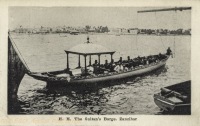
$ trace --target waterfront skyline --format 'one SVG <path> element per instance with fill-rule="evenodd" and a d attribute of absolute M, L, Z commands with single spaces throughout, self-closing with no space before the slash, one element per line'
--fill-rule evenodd
<path fill-rule="evenodd" d="M 157 29 L 161 28 L 166 29 L 179 29 L 177 28 L 190 29 L 191 27 L 191 11 L 171 11 L 167 12 L 147 13 L 143 13 L 137 14 L 137 10 L 143 10 L 152 9 L 152 8 L 146 8 L 124 7 L 9 7 L 9 29 L 14 29 L 23 25 L 23 27 L 27 27 L 32 28 L 44 26 L 45 27 L 69 26 L 78 27 L 83 27 L 87 25 L 96 26 L 107 26 L 110 28 L 136 28 Z M 154 9 L 158 8 L 153 8 Z"/>

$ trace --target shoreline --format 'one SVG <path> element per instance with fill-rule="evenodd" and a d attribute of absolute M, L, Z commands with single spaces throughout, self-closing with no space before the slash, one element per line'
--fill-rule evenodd
<path fill-rule="evenodd" d="M 11 32 L 11 34 L 24 35 L 46 35 L 53 34 L 64 35 L 62 34 L 66 35 L 70 35 L 74 36 L 79 35 L 110 35 L 121 36 L 132 35 L 137 36 L 135 35 L 146 36 L 190 36 L 192 35 L 184 34 L 163 34 L 159 35 L 153 34 L 120 34 L 106 33 L 80 33 L 75 35 L 68 33 L 44 33 L 46 34 L 40 33 L 30 33 L 32 34 L 26 33 L 19 33 Z"/>

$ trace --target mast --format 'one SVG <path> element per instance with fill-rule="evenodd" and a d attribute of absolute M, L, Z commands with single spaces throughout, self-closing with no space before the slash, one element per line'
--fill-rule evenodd
<path fill-rule="evenodd" d="M 154 12 L 167 11 L 178 11 L 187 10 L 191 10 L 191 7 L 174 7 L 176 8 L 171 8 L 157 9 L 148 10 L 136 11 L 139 13 Z"/>

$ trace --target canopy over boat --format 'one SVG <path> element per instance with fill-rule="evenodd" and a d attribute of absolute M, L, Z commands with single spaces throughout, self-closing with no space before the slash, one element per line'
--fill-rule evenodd
<path fill-rule="evenodd" d="M 89 42 L 89 38 L 87 38 L 88 41 L 82 44 L 77 45 L 73 47 L 68 50 L 65 50 L 66 53 L 78 54 L 83 55 L 91 55 L 106 54 L 112 54 L 116 52 L 114 51 L 112 51 L 101 45 L 96 44 Z"/>
<path fill-rule="evenodd" d="M 94 43 L 89 42 L 89 37 L 87 37 L 87 42 L 86 42 L 82 44 L 77 45 L 69 49 L 70 50 L 65 50 L 65 51 L 67 55 L 67 71 L 69 71 L 69 59 L 68 57 L 70 56 L 68 56 L 71 52 L 71 54 L 75 54 L 79 55 L 79 60 L 78 67 L 76 68 L 80 68 L 80 55 L 83 55 L 85 60 L 85 73 L 87 73 L 86 57 L 89 56 L 90 56 L 89 62 L 89 66 L 91 66 L 91 55 L 98 55 L 98 63 L 100 68 L 100 55 L 103 54 L 110 54 L 111 56 L 111 62 L 112 60 L 112 56 L 115 52 L 116 51 L 112 51 L 103 46 L 96 44 L 92 44 Z"/>

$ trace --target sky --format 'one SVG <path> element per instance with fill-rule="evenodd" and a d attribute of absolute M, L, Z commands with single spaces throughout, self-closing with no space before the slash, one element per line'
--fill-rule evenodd
<path fill-rule="evenodd" d="M 137 13 L 138 10 L 159 9 L 157 8 L 151 8 L 121 7 L 9 7 L 9 29 L 19 28 L 21 24 L 25 28 L 37 28 L 42 26 L 45 27 L 69 26 L 78 27 L 85 27 L 86 25 L 95 26 L 108 26 L 108 28 L 137 28 L 156 29 L 160 28 L 169 29 L 176 29 L 180 28 L 187 29 L 191 28 L 191 10 L 179 11 L 173 11 L 145 13 Z"/>

